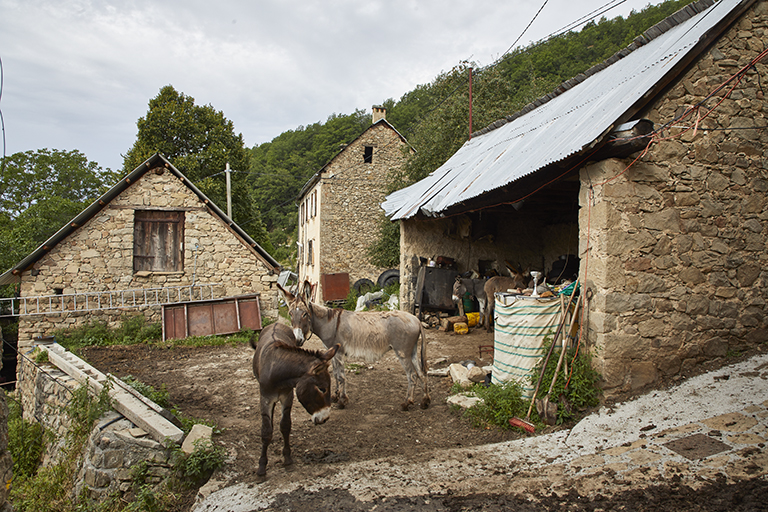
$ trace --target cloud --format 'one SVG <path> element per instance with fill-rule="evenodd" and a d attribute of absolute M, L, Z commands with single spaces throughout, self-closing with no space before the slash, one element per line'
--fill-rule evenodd
<path fill-rule="evenodd" d="M 119 169 L 123 154 L 135 141 L 137 120 L 147 112 L 149 101 L 168 83 L 200 104 L 209 104 L 230 118 L 249 146 L 270 140 L 286 130 L 324 120 L 331 114 L 346 114 L 402 95 L 467 59 L 487 66 L 505 52 L 541 6 L 541 1 L 519 0 L 513 2 L 438 0 L 339 0 L 251 1 L 243 0 L 164 2 L 145 0 L 0 0 L 0 57 L 3 63 L 4 83 L 0 104 L 6 124 L 7 154 L 46 147 L 65 150 L 78 149 L 103 166 Z M 605 2 L 576 2 L 550 0 L 521 43 L 539 39 Z M 610 12 L 610 16 L 629 13 L 631 1 L 622 4 L 623 12 Z M 633 0 L 637 10 L 646 4 Z"/>

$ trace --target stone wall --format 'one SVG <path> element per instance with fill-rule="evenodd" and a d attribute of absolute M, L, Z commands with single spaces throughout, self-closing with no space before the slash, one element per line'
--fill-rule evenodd
<path fill-rule="evenodd" d="M 146 435 L 142 430 L 117 412 L 111 410 L 98 421 L 85 445 L 75 488 L 75 496 L 83 494 L 95 500 L 128 491 L 137 476 L 133 473 L 139 468 L 145 470 L 145 482 L 151 485 L 160 483 L 171 471 L 171 448 L 166 448 Z M 67 433 L 72 425 L 65 408 L 71 403 L 73 393 L 82 386 L 78 381 L 49 363 L 36 363 L 31 359 L 34 355 L 31 348 L 19 362 L 18 378 L 16 391 L 26 420 L 39 423 L 54 439 L 44 455 L 43 466 L 51 466 L 60 462 L 65 454 Z"/>
<path fill-rule="evenodd" d="M 324 173 L 321 202 L 322 207 L 318 212 L 322 226 L 319 248 L 320 274 L 344 272 L 349 273 L 351 284 L 362 277 L 375 281 L 384 269 L 370 264 L 366 252 L 368 247 L 378 239 L 378 230 L 383 214 L 380 205 L 383 200 L 390 173 L 401 168 L 406 158 L 402 148 L 408 146 L 387 123 L 380 123 L 373 126 L 335 157 Z M 373 146 L 372 163 L 363 163 L 364 146 Z"/>
<path fill-rule="evenodd" d="M 262 315 L 277 319 L 276 275 L 265 265 L 260 256 L 220 219 L 202 204 L 197 196 L 170 172 L 159 168 L 148 172 L 81 227 L 61 242 L 35 264 L 33 268 L 21 275 L 21 296 L 34 296 L 114 290 L 126 290 L 211 283 L 223 283 L 215 291 L 215 298 L 259 292 Z M 133 273 L 133 215 L 135 209 L 164 209 L 185 211 L 184 240 L 184 269 L 180 272 Z M 19 349 L 29 346 L 33 337 L 49 335 L 56 329 L 68 328 L 98 319 L 115 324 L 123 314 L 145 314 L 151 322 L 160 322 L 161 308 L 157 306 L 142 309 L 108 310 L 95 312 L 21 316 L 19 326 Z"/>
<path fill-rule="evenodd" d="M 587 266 L 586 283 L 594 292 L 589 315 L 589 336 L 607 395 L 636 391 L 693 373 L 704 361 L 720 361 L 766 342 L 768 334 L 765 318 L 768 284 L 766 236 L 768 177 L 768 131 L 756 128 L 768 125 L 764 92 L 757 75 L 767 76 L 768 66 L 758 62 L 726 100 L 716 106 L 730 86 L 705 103 L 698 113 L 672 123 L 676 126 L 693 126 L 699 116 L 698 128 L 685 131 L 675 127 L 664 131 L 645 157 L 622 174 L 632 160 L 609 160 L 581 169 L 580 215 L 582 274 Z M 658 127 L 678 117 L 687 108 L 698 103 L 756 56 L 768 45 L 768 2 L 759 2 L 676 82 L 642 114 Z M 589 233 L 589 254 L 586 242 Z"/>
<path fill-rule="evenodd" d="M 408 219 L 401 222 L 400 260 L 401 284 L 400 297 L 401 309 L 411 312 L 414 305 L 417 278 L 420 265 L 420 258 L 433 258 L 437 256 L 444 256 L 455 259 L 459 274 L 471 270 L 478 271 L 480 261 L 491 264 L 496 271 L 505 275 L 505 260 L 524 269 L 550 269 L 553 262 L 562 254 L 574 254 L 578 247 L 576 224 L 565 224 L 545 225 L 535 218 L 527 218 L 525 222 L 518 221 L 511 215 L 496 216 L 492 214 L 486 214 L 487 219 L 474 215 L 461 215 L 454 217 L 430 220 Z"/>

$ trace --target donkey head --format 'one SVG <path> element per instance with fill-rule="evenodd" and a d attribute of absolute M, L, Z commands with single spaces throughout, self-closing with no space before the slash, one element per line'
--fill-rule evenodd
<path fill-rule="evenodd" d="M 467 290 L 460 276 L 457 276 L 452 288 L 452 300 L 457 303 L 462 299 Z"/>
<path fill-rule="evenodd" d="M 312 416 L 313 424 L 322 424 L 329 418 L 331 406 L 331 379 L 328 368 L 331 360 L 341 345 L 337 344 L 330 349 L 319 355 L 317 360 L 299 380 L 296 386 L 296 396 L 305 409 Z"/>
<path fill-rule="evenodd" d="M 307 287 L 308 283 L 306 281 L 300 285 L 299 289 L 295 295 L 284 289 L 278 283 L 278 287 L 285 297 L 288 308 L 289 317 L 296 341 L 296 345 L 300 347 L 308 340 L 312 333 L 311 329 L 312 325 L 312 309 L 307 294 Z"/>

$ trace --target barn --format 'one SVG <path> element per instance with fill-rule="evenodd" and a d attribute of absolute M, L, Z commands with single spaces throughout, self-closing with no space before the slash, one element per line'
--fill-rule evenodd
<path fill-rule="evenodd" d="M 408 310 L 416 300 L 416 281 L 424 261 L 438 255 L 455 262 L 457 272 L 503 272 L 507 262 L 553 275 L 574 261 L 586 298 L 581 337 L 602 377 L 605 396 L 618 396 L 656 387 L 697 372 L 704 363 L 722 362 L 745 351 L 764 347 L 768 336 L 765 319 L 768 276 L 765 272 L 768 166 L 764 145 L 768 140 L 765 93 L 768 34 L 768 2 L 751 0 L 700 0 L 665 19 L 607 61 L 566 82 L 544 98 L 476 133 L 444 164 L 421 181 L 388 196 L 382 206 L 390 220 L 401 222 L 401 306 Z"/>
<path fill-rule="evenodd" d="M 277 318 L 277 282 L 280 264 L 214 204 L 162 155 L 155 154 L 130 173 L 15 266 L 0 275 L 0 284 L 18 284 L 18 298 L 4 300 L 4 310 L 13 310 L 19 321 L 18 349 L 21 354 L 38 338 L 50 336 L 55 330 L 71 328 L 98 320 L 114 326 L 126 316 L 143 314 L 149 322 L 161 322 L 165 304 L 207 302 L 216 316 L 215 304 L 227 298 L 247 296 L 264 317 Z M 209 324 L 217 319 L 209 316 Z"/>

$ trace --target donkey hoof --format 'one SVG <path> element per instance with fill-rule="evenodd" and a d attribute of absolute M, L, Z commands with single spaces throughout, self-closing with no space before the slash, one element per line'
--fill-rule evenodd
<path fill-rule="evenodd" d="M 430 399 L 423 399 L 420 404 L 420 408 L 422 409 L 426 409 L 428 408 L 430 403 Z"/>
<path fill-rule="evenodd" d="M 263 483 L 267 480 L 266 473 L 266 471 L 264 474 L 260 474 L 257 472 L 255 480 L 256 483 Z"/>
<path fill-rule="evenodd" d="M 407 401 L 401 404 L 401 410 L 404 411 L 408 411 L 412 402 L 408 401 Z"/>

